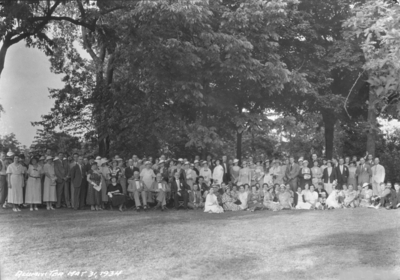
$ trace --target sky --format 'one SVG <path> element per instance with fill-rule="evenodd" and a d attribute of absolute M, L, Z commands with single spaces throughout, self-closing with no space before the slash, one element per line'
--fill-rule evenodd
<path fill-rule="evenodd" d="M 5 66 L 0 78 L 0 103 L 5 111 L 0 117 L 0 135 L 14 133 L 17 140 L 28 147 L 31 145 L 38 128 L 31 125 L 31 121 L 41 121 L 41 116 L 49 112 L 54 102 L 49 96 L 48 88 L 63 88 L 63 83 L 61 80 L 64 75 L 57 75 L 50 72 L 50 63 L 48 57 L 41 51 L 35 48 L 27 48 L 22 40 L 9 48 L 6 57 Z"/>

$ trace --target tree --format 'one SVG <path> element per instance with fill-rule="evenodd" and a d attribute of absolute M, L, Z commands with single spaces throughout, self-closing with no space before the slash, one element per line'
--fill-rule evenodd
<path fill-rule="evenodd" d="M 45 154 L 47 149 L 50 149 L 55 152 L 61 151 L 70 153 L 78 151 L 82 148 L 82 144 L 79 138 L 70 135 L 64 132 L 59 132 L 42 130 L 38 129 L 37 134 L 34 138 L 34 140 L 30 148 L 34 153 L 41 154 Z"/>
<path fill-rule="evenodd" d="M 16 139 L 16 135 L 13 133 L 8 134 L 3 136 L 0 136 L 0 150 L 6 152 L 11 151 L 15 153 L 20 153 L 22 146 L 21 148 L 21 143 Z"/>

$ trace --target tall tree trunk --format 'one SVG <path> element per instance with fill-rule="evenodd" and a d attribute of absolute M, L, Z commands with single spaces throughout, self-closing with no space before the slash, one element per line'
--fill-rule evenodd
<path fill-rule="evenodd" d="M 370 89 L 369 92 L 368 116 L 368 123 L 369 127 L 367 133 L 367 150 L 369 154 L 375 155 L 376 143 L 377 129 L 377 115 L 375 107 L 375 105 L 377 97 L 374 91 Z"/>
<path fill-rule="evenodd" d="M 0 50 L 0 78 L 1 76 L 2 70 L 4 69 L 5 61 L 6 54 L 9 47 L 10 46 L 8 42 L 4 41 L 3 40 L 3 44 Z"/>
<path fill-rule="evenodd" d="M 243 131 L 241 132 L 240 133 L 238 129 L 236 133 L 236 137 L 237 139 L 236 146 L 236 158 L 239 159 L 241 165 L 242 162 L 242 158 L 241 160 L 242 154 L 242 139 Z"/>
<path fill-rule="evenodd" d="M 323 119 L 324 124 L 325 136 L 325 158 L 328 159 L 332 159 L 333 155 L 334 131 L 336 120 L 336 118 L 333 110 L 331 109 L 325 109 L 321 111 Z"/>

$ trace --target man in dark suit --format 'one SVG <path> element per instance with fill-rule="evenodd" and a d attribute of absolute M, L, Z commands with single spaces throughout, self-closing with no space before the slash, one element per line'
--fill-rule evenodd
<path fill-rule="evenodd" d="M 82 203 L 81 196 L 83 196 L 81 192 L 83 191 L 84 187 L 84 182 L 86 175 L 84 169 L 83 161 L 83 157 L 79 155 L 77 163 L 72 167 L 71 172 L 71 182 L 73 183 L 74 191 L 74 210 L 78 210 L 78 209 L 82 210 L 84 205 Z"/>
<path fill-rule="evenodd" d="M 223 156 L 222 157 L 222 161 L 221 165 L 224 169 L 223 181 L 226 185 L 230 180 L 230 168 L 228 163 L 227 156 L 225 155 Z"/>
<path fill-rule="evenodd" d="M 297 191 L 297 178 L 299 174 L 300 169 L 299 165 L 295 163 L 295 160 L 293 156 L 292 155 L 289 159 L 289 164 L 286 169 L 284 178 L 287 185 L 288 184 L 289 184 L 292 191 L 295 192 Z"/>
<path fill-rule="evenodd" d="M 338 189 L 342 189 L 344 184 L 347 184 L 347 181 L 349 176 L 349 172 L 348 167 L 344 165 L 344 160 L 345 159 L 341 158 L 339 159 L 339 163 L 337 167 L 335 167 L 335 171 L 337 176 L 337 183 L 338 183 L 337 187 Z"/>
<path fill-rule="evenodd" d="M 184 204 L 184 209 L 187 210 L 188 208 L 188 194 L 190 191 L 190 187 L 185 181 L 180 178 L 180 173 L 175 171 L 174 174 L 174 178 L 171 183 L 171 191 L 174 198 L 174 205 L 176 210 L 178 210 L 179 205 L 178 201 L 183 198 Z"/>
<path fill-rule="evenodd" d="M 133 178 L 134 172 L 136 171 L 140 173 L 140 169 L 134 165 L 134 163 L 133 159 L 129 159 L 128 164 L 128 165 L 125 169 L 125 178 L 128 180 L 132 178 Z"/>
<path fill-rule="evenodd" d="M 62 198 L 64 193 L 64 198 L 67 208 L 71 208 L 70 192 L 68 183 L 70 170 L 68 161 L 64 160 L 64 156 L 63 152 L 59 152 L 58 155 L 58 159 L 54 161 L 54 167 L 56 178 L 57 176 L 56 185 L 57 201 L 56 208 L 60 208 L 61 206 Z"/>

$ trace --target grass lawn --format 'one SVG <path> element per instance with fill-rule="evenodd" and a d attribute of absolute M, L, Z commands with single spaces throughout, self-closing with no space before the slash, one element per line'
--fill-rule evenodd
<path fill-rule="evenodd" d="M 104 211 L 100 212 L 62 210 L 31 212 L 25 209 L 18 213 L 0 209 L 0 259 L 1 279 L 46 279 L 42 276 L 32 277 L 17 277 L 16 272 L 45 272 L 57 270 L 65 275 L 48 279 L 91 279 L 85 276 L 67 276 L 68 271 L 97 271 L 97 279 L 362 279 L 400 279 L 400 210 L 348 209 L 325 211 L 285 211 L 277 212 L 265 211 L 253 213 L 248 212 L 216 214 L 210 214 L 199 211 L 137 212 Z M 118 277 L 100 277 L 100 271 L 123 271 Z"/>

